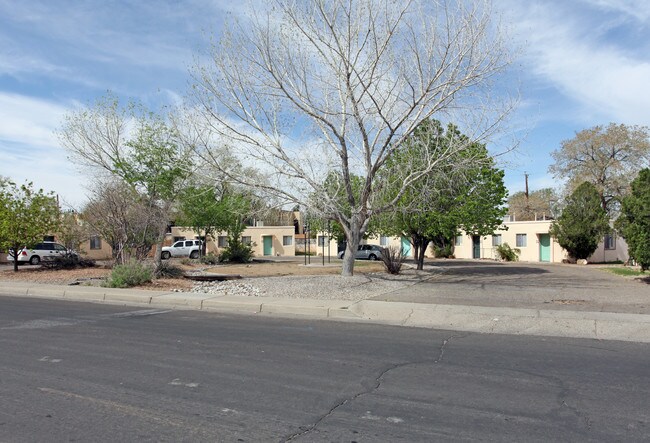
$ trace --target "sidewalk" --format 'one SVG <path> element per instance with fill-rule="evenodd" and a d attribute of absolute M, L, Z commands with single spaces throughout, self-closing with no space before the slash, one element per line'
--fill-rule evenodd
<path fill-rule="evenodd" d="M 405 326 L 485 333 L 571 337 L 642 342 L 650 342 L 650 315 L 644 314 L 574 310 L 569 307 L 562 309 L 537 309 L 496 306 L 473 306 L 465 304 L 450 304 L 373 300 L 352 301 L 346 300 L 321 300 L 266 297 L 222 296 L 206 294 L 167 292 L 127 289 L 118 289 L 84 286 L 64 286 L 17 282 L 0 282 L 0 296 L 17 296 L 162 308 L 198 310 L 228 313 L 287 316 L 301 316 L 309 318 L 376 323 Z"/>

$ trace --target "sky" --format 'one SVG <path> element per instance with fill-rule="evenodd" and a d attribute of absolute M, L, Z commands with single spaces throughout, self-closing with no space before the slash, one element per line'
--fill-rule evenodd
<path fill-rule="evenodd" d="M 152 108 L 179 103 L 191 84 L 189 69 L 207 48 L 227 18 L 236 18 L 246 11 L 237 2 L 226 0 L 144 0 L 136 1 L 0 0 L 0 175 L 18 182 L 31 181 L 36 187 L 55 192 L 64 205 L 80 209 L 86 200 L 87 179 L 68 159 L 56 136 L 66 114 L 94 101 L 110 90 L 121 98 L 138 100 Z M 521 102 L 509 121 L 510 130 L 520 142 L 515 153 L 508 156 L 500 166 L 506 170 L 506 184 L 511 193 L 524 190 L 524 174 L 528 174 L 530 190 L 558 186 L 558 181 L 546 171 L 552 162 L 551 153 L 578 131 L 611 122 L 650 126 L 650 2 L 643 0 L 494 0 L 495 12 L 507 29 L 518 55 L 513 68 L 513 81 Z"/>

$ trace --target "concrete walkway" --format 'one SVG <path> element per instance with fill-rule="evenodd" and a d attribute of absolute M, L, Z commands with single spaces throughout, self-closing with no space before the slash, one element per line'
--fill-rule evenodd
<path fill-rule="evenodd" d="M 378 323 L 405 326 L 486 333 L 571 337 L 642 342 L 650 342 L 650 315 L 645 313 L 607 312 L 600 310 L 575 310 L 569 305 L 554 309 L 541 309 L 522 307 L 490 306 L 480 306 L 461 303 L 440 303 L 419 299 L 415 302 L 395 301 L 398 295 L 384 294 L 380 299 L 355 302 L 346 300 L 289 299 L 269 297 L 223 296 L 207 294 L 167 292 L 127 289 L 116 289 L 85 286 L 64 286 L 17 282 L 0 282 L 0 296 L 19 296 L 162 308 L 199 310 L 228 313 L 287 316 L 305 316 L 309 318 Z M 418 290 L 413 288 L 410 293 L 417 295 Z"/>

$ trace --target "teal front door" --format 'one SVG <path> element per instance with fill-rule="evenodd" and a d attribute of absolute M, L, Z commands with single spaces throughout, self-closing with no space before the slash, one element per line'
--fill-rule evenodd
<path fill-rule="evenodd" d="M 550 262 L 551 260 L 550 234 L 540 234 L 539 236 L 540 250 L 539 254 L 540 262 Z"/>
<path fill-rule="evenodd" d="M 264 256 L 268 256 L 272 255 L 272 236 L 263 236 L 263 254 Z"/>
<path fill-rule="evenodd" d="M 480 236 L 474 235 L 476 236 L 472 236 L 472 258 L 476 259 L 480 259 Z"/>
<path fill-rule="evenodd" d="M 401 237 L 401 252 L 403 256 L 409 256 L 411 251 L 411 245 L 409 239 L 406 237 Z"/>

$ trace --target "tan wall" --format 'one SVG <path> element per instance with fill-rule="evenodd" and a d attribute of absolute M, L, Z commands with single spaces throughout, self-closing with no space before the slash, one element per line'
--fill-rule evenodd
<path fill-rule="evenodd" d="M 263 241 L 263 237 L 268 236 L 272 236 L 272 256 L 295 256 L 295 239 L 293 226 L 259 226 L 257 227 L 247 227 L 242 234 L 242 237 L 251 237 L 253 252 L 256 257 L 264 257 Z M 198 236 L 193 230 L 181 227 L 172 227 L 172 232 L 168 236 L 166 243 L 172 244 L 173 237 L 184 237 L 187 239 L 194 239 Z M 208 240 L 206 246 L 207 252 L 219 253 L 218 242 L 218 236 L 227 236 L 226 232 L 220 232 L 215 237 L 217 238 Z M 284 236 L 291 236 L 291 245 L 283 246 L 283 240 Z"/>
<path fill-rule="evenodd" d="M 615 239 L 613 248 L 609 249 L 605 249 L 604 241 L 600 242 L 597 250 L 588 258 L 588 262 L 594 262 L 598 263 L 603 262 L 613 262 L 618 261 L 625 262 L 629 259 L 628 246 L 624 238 L 618 235 L 614 234 Z"/>
<path fill-rule="evenodd" d="M 381 240 L 380 236 L 371 236 L 366 239 L 363 239 L 359 244 L 369 244 L 378 245 L 384 247 L 392 247 L 401 248 L 401 237 L 388 237 L 388 243 L 384 245 L 381 244 Z M 337 256 L 337 241 L 333 238 L 330 242 L 330 256 Z M 412 257 L 414 253 L 412 245 L 406 256 Z M 433 256 L 433 252 L 429 250 L 427 255 L 430 257 Z M 322 254 L 320 246 L 318 249 L 318 255 Z M 325 255 L 327 255 L 327 243 L 325 246 Z M 320 233 L 317 235 L 320 236 L 324 234 Z M 314 240 L 315 243 L 318 240 Z"/>
<path fill-rule="evenodd" d="M 101 248 L 97 249 L 90 249 L 90 240 L 83 242 L 80 246 L 80 251 L 81 255 L 87 258 L 95 260 L 108 260 L 112 259 L 112 249 L 107 242 L 101 239 Z"/>
<path fill-rule="evenodd" d="M 508 243 L 512 248 L 516 248 L 516 234 L 527 234 L 527 246 L 518 248 L 522 251 L 519 256 L 520 261 L 540 262 L 540 249 L 539 234 L 548 234 L 552 221 L 525 221 L 523 222 L 509 222 L 503 223 L 508 230 L 500 229 L 494 232 L 502 235 L 502 243 Z M 625 262 L 628 258 L 627 245 L 622 237 L 617 236 L 614 249 L 605 250 L 603 241 L 601 241 L 596 252 L 587 260 L 593 262 L 609 262 L 619 260 Z M 455 245 L 455 257 L 460 258 L 472 258 L 472 236 L 463 235 L 461 245 Z M 559 263 L 568 258 L 567 252 L 551 236 L 551 262 Z M 492 245 L 492 236 L 481 237 L 481 258 L 496 259 L 495 249 Z"/>

